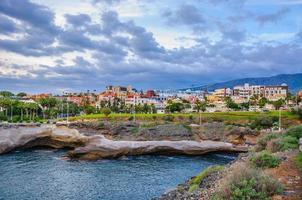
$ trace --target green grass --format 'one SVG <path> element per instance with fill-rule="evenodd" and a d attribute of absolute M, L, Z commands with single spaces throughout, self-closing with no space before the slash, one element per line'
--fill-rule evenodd
<path fill-rule="evenodd" d="M 275 111 L 263 113 L 259 112 L 252 112 L 241 111 L 237 112 L 217 112 L 211 113 L 205 112 L 200 114 L 204 118 L 208 118 L 224 120 L 251 120 L 255 119 L 261 115 L 273 117 L 275 116 L 275 117 L 279 116 L 279 111 Z M 142 120 L 154 120 L 154 117 L 161 119 L 162 119 L 166 116 L 171 115 L 175 117 L 184 117 L 189 119 L 193 116 L 199 116 L 199 113 L 177 113 L 173 114 L 136 114 L 136 118 Z M 101 119 L 105 118 L 105 114 L 91 114 L 89 115 L 83 115 L 75 117 L 71 117 L 70 120 L 88 120 Z M 131 116 L 133 116 L 133 114 L 124 113 L 120 114 L 121 113 L 113 113 L 109 115 L 109 118 L 114 119 L 127 119 Z M 282 111 L 282 117 L 290 119 L 298 119 L 298 116 L 288 111 Z"/>
<path fill-rule="evenodd" d="M 189 191 L 190 193 L 198 189 L 199 187 L 199 186 L 203 180 L 211 174 L 215 172 L 217 172 L 222 170 L 225 168 L 222 166 L 213 166 L 209 167 L 203 171 L 198 175 L 190 181 L 190 186 Z"/>

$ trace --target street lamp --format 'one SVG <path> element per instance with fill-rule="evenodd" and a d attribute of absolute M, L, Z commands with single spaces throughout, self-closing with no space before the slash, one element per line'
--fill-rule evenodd
<path fill-rule="evenodd" d="M 282 123 L 281 125 L 282 121 L 282 118 L 281 113 L 282 115 L 281 108 L 283 107 L 280 107 L 279 110 L 279 132 L 281 132 L 282 128 Z"/>

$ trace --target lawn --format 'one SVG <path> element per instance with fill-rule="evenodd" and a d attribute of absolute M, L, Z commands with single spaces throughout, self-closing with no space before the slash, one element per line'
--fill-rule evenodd
<path fill-rule="evenodd" d="M 265 112 L 266 113 L 256 112 L 245 112 L 241 111 L 239 112 L 214 112 L 210 113 L 206 112 L 200 114 L 203 118 L 212 118 L 224 120 L 251 120 L 261 115 L 264 115 L 274 117 L 278 117 L 279 115 L 279 111 Z M 137 119 L 144 120 L 159 118 L 163 118 L 168 115 L 171 115 L 175 117 L 182 117 L 199 116 L 199 114 L 200 113 L 185 113 L 163 114 L 141 114 L 141 113 L 135 115 Z M 71 117 L 70 120 L 86 120 L 101 119 L 105 118 L 105 114 L 91 114 L 89 115 L 83 115 L 75 117 Z M 113 113 L 108 117 L 111 119 L 127 119 L 132 116 L 134 116 L 133 114 L 119 113 Z M 297 116 L 288 111 L 282 111 L 282 117 L 284 118 L 293 119 L 297 119 Z"/>

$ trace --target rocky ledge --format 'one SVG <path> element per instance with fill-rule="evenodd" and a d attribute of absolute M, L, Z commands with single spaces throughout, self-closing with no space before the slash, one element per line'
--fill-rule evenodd
<path fill-rule="evenodd" d="M 76 129 L 72 129 L 65 127 L 57 127 L 54 125 L 49 126 L 33 127 L 28 127 L 4 129 L 0 129 L 0 154 L 8 152 L 15 149 L 42 146 L 57 148 L 73 148 L 73 150 L 68 153 L 68 156 L 73 159 L 92 160 L 107 158 L 116 158 L 121 156 L 151 154 L 172 154 L 195 155 L 201 155 L 209 152 L 226 151 L 239 151 L 241 152 L 249 150 L 244 146 L 237 146 L 230 143 L 211 141 L 192 141 L 188 140 L 176 141 L 118 141 L 110 140 L 101 135 L 89 136 L 85 136 L 79 133 Z"/>

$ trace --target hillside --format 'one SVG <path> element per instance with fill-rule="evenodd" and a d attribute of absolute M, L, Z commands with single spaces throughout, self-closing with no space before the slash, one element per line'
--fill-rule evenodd
<path fill-rule="evenodd" d="M 238 85 L 242 85 L 246 83 L 257 85 L 278 85 L 284 83 L 286 83 L 289 87 L 291 91 L 292 92 L 296 92 L 302 89 L 302 73 L 299 73 L 295 74 L 283 74 L 270 77 L 249 78 L 238 79 L 224 82 L 206 85 L 196 87 L 192 88 L 187 88 L 183 90 L 189 89 L 194 90 L 205 90 L 212 91 L 218 88 L 230 87 L 231 88 Z"/>

